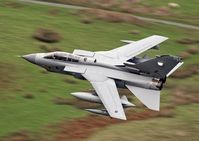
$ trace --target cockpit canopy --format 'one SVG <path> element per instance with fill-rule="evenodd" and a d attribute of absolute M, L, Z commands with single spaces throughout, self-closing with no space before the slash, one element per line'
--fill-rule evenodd
<path fill-rule="evenodd" d="M 53 59 L 63 61 L 78 62 L 79 62 L 79 57 L 72 54 L 67 53 L 63 52 L 52 52 L 54 53 L 50 53 L 47 55 L 43 57 L 46 59 Z"/>

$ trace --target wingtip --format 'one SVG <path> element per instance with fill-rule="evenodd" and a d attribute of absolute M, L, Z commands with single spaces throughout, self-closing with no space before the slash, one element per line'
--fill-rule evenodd
<path fill-rule="evenodd" d="M 120 119 L 122 120 L 127 120 L 127 118 L 125 117 L 123 118 Z"/>
<path fill-rule="evenodd" d="M 109 115 L 113 118 L 114 118 L 122 120 L 127 120 L 127 119 L 125 114 L 121 114 L 117 115 Z"/>
<path fill-rule="evenodd" d="M 127 120 L 126 116 L 121 116 L 123 117 L 117 117 L 117 119 L 123 120 Z"/>
<path fill-rule="evenodd" d="M 167 37 L 159 35 L 153 35 L 153 37 L 157 37 L 161 38 L 165 40 L 169 39 L 169 37 Z"/>

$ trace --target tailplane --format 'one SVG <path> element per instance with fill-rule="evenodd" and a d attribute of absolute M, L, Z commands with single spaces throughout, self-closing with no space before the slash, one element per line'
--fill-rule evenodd
<path fill-rule="evenodd" d="M 140 101 L 148 108 L 152 110 L 159 111 L 160 107 L 160 91 L 158 90 L 147 89 L 133 86 L 129 85 L 126 85 L 126 86 Z"/>

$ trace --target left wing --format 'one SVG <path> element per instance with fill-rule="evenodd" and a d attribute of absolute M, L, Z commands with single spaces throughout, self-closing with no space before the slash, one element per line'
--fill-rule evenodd
<path fill-rule="evenodd" d="M 142 53 L 143 52 L 155 47 L 164 41 L 168 39 L 167 37 L 157 35 L 153 35 L 153 36 L 148 37 L 138 41 L 130 42 L 129 43 L 129 44 L 123 46 L 109 51 L 102 51 L 97 53 L 100 53 L 110 57 L 117 59 L 128 60 Z"/>
<path fill-rule="evenodd" d="M 98 95 L 105 107 L 107 111 L 111 117 L 119 119 L 126 120 L 126 118 L 123 107 L 122 106 L 121 102 L 117 89 L 116 85 L 113 79 L 107 78 L 108 77 L 101 75 L 103 74 L 95 76 L 97 75 L 95 74 L 86 73 L 82 75 L 92 84 L 92 85 L 96 91 Z"/>

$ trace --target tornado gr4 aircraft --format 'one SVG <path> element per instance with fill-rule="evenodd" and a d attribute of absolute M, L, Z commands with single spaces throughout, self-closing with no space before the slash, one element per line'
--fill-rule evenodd
<path fill-rule="evenodd" d="M 102 103 L 105 108 L 103 109 L 85 109 L 88 111 L 99 114 L 107 115 L 113 118 L 121 119 L 126 121 L 126 117 L 124 112 L 124 108 L 133 106 L 135 105 L 127 100 L 126 96 L 122 96 L 120 97 L 117 88 L 126 88 L 130 90 L 145 106 L 152 110 L 159 111 L 160 105 L 160 91 L 166 81 L 167 77 L 183 64 L 183 63 L 179 57 L 168 55 L 157 56 L 153 58 L 149 58 L 145 56 L 142 58 L 136 56 L 150 49 L 156 49 L 160 46 L 158 45 L 169 38 L 157 35 L 154 35 L 143 39 L 138 41 L 121 40 L 126 43 L 126 45 L 109 51 L 99 51 L 95 52 L 82 50 L 74 50 L 73 53 L 60 52 L 40 53 L 25 55 L 24 54 L 23 58 L 32 63 L 40 66 L 44 68 L 49 71 L 59 73 L 72 75 L 80 79 L 85 79 L 89 81 L 92 85 L 96 92 L 95 93 L 77 92 L 71 94 L 79 99 L 86 100 L 92 102 Z"/>

